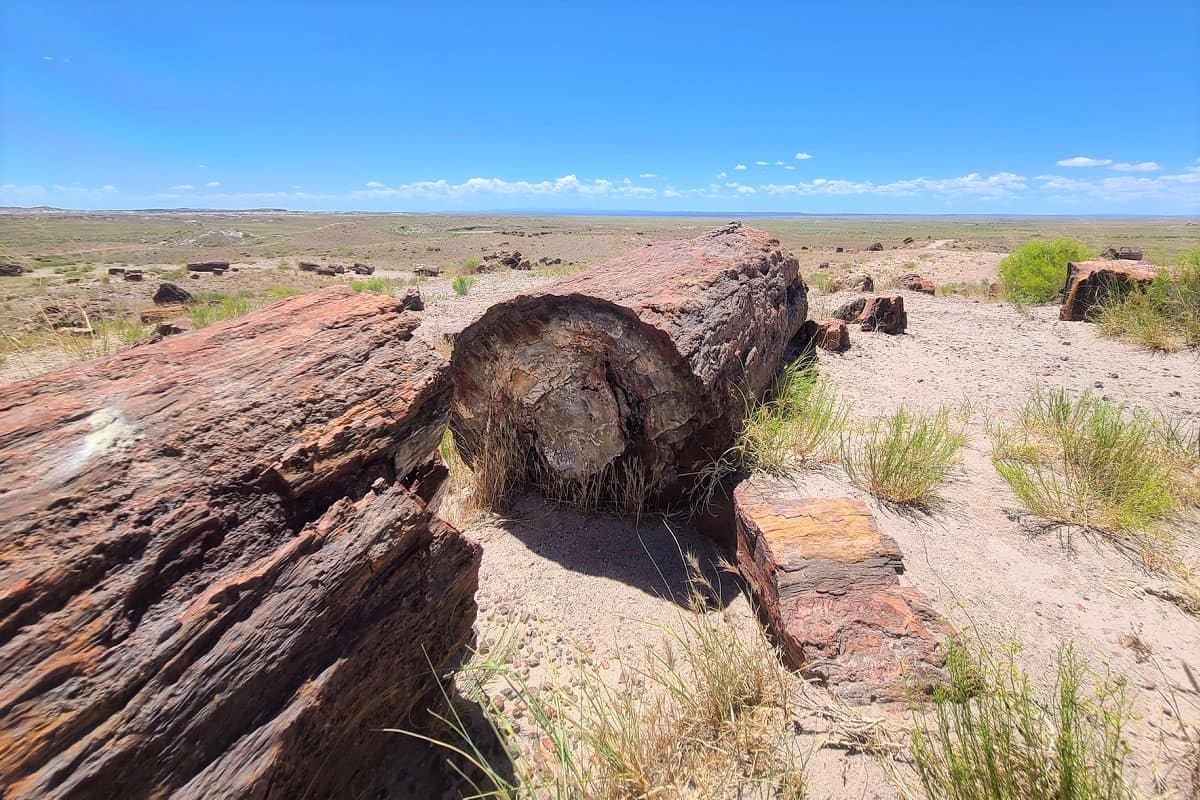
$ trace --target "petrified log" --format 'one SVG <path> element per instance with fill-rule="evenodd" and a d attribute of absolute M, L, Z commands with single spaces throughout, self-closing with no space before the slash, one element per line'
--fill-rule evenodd
<path fill-rule="evenodd" d="M 220 273 L 229 269 L 230 263 L 222 261 L 212 261 L 208 262 L 195 262 L 186 264 L 186 270 L 193 272 L 211 272 Z"/>
<path fill-rule="evenodd" d="M 335 288 L 283 301 L 263 311 L 0 389 L 0 710 L 0 785 L 6 798 L 373 796 L 370 767 L 382 748 L 396 742 L 377 728 L 396 724 L 434 684 L 430 669 L 461 642 L 473 621 L 478 548 L 434 516 L 401 479 L 425 462 L 443 431 L 449 387 L 444 358 L 411 336 L 421 317 L 403 312 L 398 299 Z"/>
<path fill-rule="evenodd" d="M 612 482 L 635 477 L 652 502 L 671 500 L 699 464 L 723 453 L 739 424 L 745 396 L 761 394 L 772 380 L 788 343 L 797 333 L 807 314 L 807 290 L 800 277 L 797 261 L 766 233 L 733 223 L 690 240 L 656 243 L 493 307 L 458 336 L 450 364 L 455 383 L 452 426 L 467 461 L 502 437 L 513 464 L 546 487 L 565 482 L 606 493 Z"/>
<path fill-rule="evenodd" d="M 914 689 L 927 690 L 943 679 L 944 645 L 950 631 L 918 589 L 900 586 L 897 575 L 903 571 L 902 555 L 895 541 L 881 531 L 863 501 L 847 498 L 810 499 L 798 495 L 793 487 L 757 476 L 739 484 L 733 492 L 736 533 L 736 564 L 748 583 L 762 617 L 775 636 L 789 664 L 828 684 L 837 695 L 850 702 L 904 699 Z"/>
<path fill-rule="evenodd" d="M 1061 296 L 1060 320 L 1082 321 L 1105 304 L 1153 281 L 1157 273 L 1151 265 L 1139 262 L 1126 264 L 1112 261 L 1068 262 L 1068 274 Z"/>
<path fill-rule="evenodd" d="M 850 340 L 849 331 L 846 323 L 839 319 L 828 318 L 820 320 L 808 320 L 801 328 L 800 337 L 804 343 L 803 349 L 819 348 L 832 352 L 843 352 L 850 348 Z"/>
<path fill-rule="evenodd" d="M 185 305 L 181 304 L 173 305 L 161 305 L 151 309 L 146 309 L 139 312 L 139 319 L 143 324 L 157 323 L 182 316 L 186 313 L 187 309 Z"/>
<path fill-rule="evenodd" d="M 0 263 L 0 276 L 12 277 L 22 275 L 24 271 L 23 267 L 15 261 L 3 260 Z"/>
<path fill-rule="evenodd" d="M 158 286 L 152 299 L 155 304 L 162 305 L 172 305 L 189 303 L 193 301 L 192 295 L 186 290 L 172 283 L 164 282 Z"/>

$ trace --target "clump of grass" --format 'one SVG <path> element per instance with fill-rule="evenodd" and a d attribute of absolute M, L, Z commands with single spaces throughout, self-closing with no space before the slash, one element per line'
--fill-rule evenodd
<path fill-rule="evenodd" d="M 451 285 L 452 290 L 459 296 L 465 296 L 470 292 L 471 288 L 475 285 L 476 281 L 473 277 L 466 275 L 459 275 L 452 280 Z"/>
<path fill-rule="evenodd" d="M 944 482 L 965 441 L 962 431 L 955 423 L 950 409 L 942 408 L 930 414 L 917 414 L 900 407 L 892 416 L 872 421 L 860 435 L 842 438 L 841 447 L 841 462 L 851 480 L 862 489 L 883 500 L 903 505 L 926 506 L 936 500 L 936 491 Z"/>
<path fill-rule="evenodd" d="M 984 300 L 991 299 L 993 295 L 990 281 L 985 278 L 977 282 L 955 282 L 938 285 L 935 292 L 940 296 L 962 296 L 973 299 Z"/>
<path fill-rule="evenodd" d="M 1137 796 L 1129 775 L 1129 748 L 1123 735 L 1131 713 L 1122 683 L 1091 676 L 1071 646 L 1060 649 L 1057 660 L 1057 682 L 1050 694 L 1037 690 L 1016 663 L 1012 649 L 1000 657 L 981 647 L 970 651 L 957 644 L 950 649 L 947 665 L 951 682 L 935 691 L 933 709 L 921 715 L 912 736 L 911 750 L 918 775 L 931 800 L 1132 800 Z"/>
<path fill-rule="evenodd" d="M 822 293 L 828 293 L 832 285 L 832 280 L 829 274 L 822 272 L 812 273 L 809 279 L 812 286 Z"/>
<path fill-rule="evenodd" d="M 1153 350 L 1168 352 L 1183 348 L 1200 346 L 1200 266 L 1184 263 L 1176 277 L 1171 277 L 1164 269 L 1146 287 L 1137 287 L 1113 297 L 1096 315 L 1094 320 L 1103 335 L 1130 341 Z"/>
<path fill-rule="evenodd" d="M 401 731 L 448 750 L 452 765 L 470 784 L 476 796 L 508 800 L 542 798 L 561 800 L 617 800 L 627 798 L 776 798 L 798 800 L 804 796 L 804 759 L 794 746 L 789 721 L 789 690 L 794 681 L 760 630 L 741 635 L 726 615 L 705 613 L 704 591 L 713 589 L 695 576 L 692 598 L 677 626 L 661 627 L 663 642 L 648 647 L 639 663 L 622 665 L 626 678 L 614 685 L 583 648 L 573 654 L 571 675 L 559 674 L 553 667 L 546 687 L 532 687 L 510 663 L 515 635 L 501 634 L 494 649 L 481 652 L 456 676 L 466 698 L 479 704 L 493 737 L 499 741 L 513 772 L 498 768 L 480 748 L 468 722 L 451 703 L 443 719 L 449 731 L 444 739 Z M 513 706 L 525 709 L 522 736 L 511 714 Z M 511 697 L 507 703 L 496 701 L 503 691 Z"/>
<path fill-rule="evenodd" d="M 277 299 L 304 294 L 304 290 L 300 288 L 292 286 L 275 286 L 268 289 L 266 294 L 268 298 Z"/>
<path fill-rule="evenodd" d="M 762 402 L 748 402 L 741 429 L 730 452 L 744 468 L 761 471 L 778 476 L 786 474 L 799 462 L 829 457 L 833 454 L 831 445 L 844 429 L 849 413 L 849 406 L 838 397 L 830 382 L 817 374 L 815 367 L 794 362 L 785 367 Z"/>
<path fill-rule="evenodd" d="M 465 257 L 462 262 L 462 272 L 469 275 L 475 273 L 481 263 L 481 259 L 474 257 Z"/>
<path fill-rule="evenodd" d="M 1074 400 L 1063 390 L 1037 391 L 1022 410 L 1016 429 L 993 428 L 993 464 L 1017 496 L 1032 512 L 1054 524 L 1101 533 L 1150 564 L 1162 558 L 1172 537 L 1163 524 L 1182 504 L 1195 503 L 1200 496 L 1200 444 L 1192 444 L 1196 433 L 1110 402 L 1088 392 Z"/>
<path fill-rule="evenodd" d="M 1058 295 L 1067 279 L 1067 262 L 1085 260 L 1091 255 L 1089 250 L 1081 243 L 1068 239 L 1057 239 L 1049 242 L 1036 241 L 1025 244 L 1002 259 L 998 268 L 999 281 L 1007 299 L 1018 305 L 1047 303 L 1053 301 Z"/>
<path fill-rule="evenodd" d="M 187 315 L 197 329 L 249 313 L 253 308 L 250 299 L 242 296 L 229 296 L 216 294 L 204 296 L 201 301 L 188 309 Z"/>
<path fill-rule="evenodd" d="M 349 286 L 356 292 L 369 291 L 384 294 L 392 294 L 393 281 L 382 277 L 373 277 L 365 280 L 353 280 L 349 282 Z"/>

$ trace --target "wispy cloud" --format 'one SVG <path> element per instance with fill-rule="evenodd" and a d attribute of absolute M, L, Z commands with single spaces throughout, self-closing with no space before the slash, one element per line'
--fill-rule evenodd
<path fill-rule="evenodd" d="M 658 177 L 657 173 L 645 172 L 639 175 L 640 178 L 645 179 L 653 179 Z"/>
<path fill-rule="evenodd" d="M 365 184 L 367 188 L 372 189 L 386 189 L 387 185 L 381 182 L 377 181 L 370 181 Z"/>
<path fill-rule="evenodd" d="M 219 181 L 210 181 L 205 183 L 205 187 L 210 188 L 216 188 L 221 185 Z"/>
<path fill-rule="evenodd" d="M 172 191 L 186 191 L 194 189 L 194 186 L 191 184 L 179 184 L 170 187 Z"/>
<path fill-rule="evenodd" d="M 774 163 L 775 166 L 784 166 L 785 162 L 781 160 L 776 160 Z"/>
<path fill-rule="evenodd" d="M 723 179 L 727 177 L 727 173 L 723 171 L 716 175 L 717 180 Z"/>
<path fill-rule="evenodd" d="M 985 198 L 995 198 L 1008 197 L 1028 188 L 1027 179 L 1013 173 L 1004 172 L 985 177 L 975 172 L 955 178 L 940 179 L 919 178 L 881 183 L 818 178 L 812 181 L 789 184 L 770 184 L 760 187 L 767 195 L 877 195 L 902 196 L 923 194 L 960 195 L 969 195 Z"/>
<path fill-rule="evenodd" d="M 574 173 L 556 179 L 533 182 L 521 180 L 513 181 L 497 178 L 474 177 L 460 183 L 453 183 L 446 180 L 412 182 L 393 187 L 374 181 L 366 184 L 366 189 L 353 192 L 351 197 L 370 198 L 389 198 L 458 199 L 478 195 L 517 195 L 540 196 L 567 195 L 625 197 L 648 197 L 658 194 L 656 189 L 635 184 L 628 179 L 617 181 L 600 178 L 581 181 Z"/>
<path fill-rule="evenodd" d="M 795 159 L 800 160 L 809 160 L 813 156 L 806 152 L 797 152 L 794 157 Z"/>
<path fill-rule="evenodd" d="M 1078 168 L 1085 167 L 1091 167 L 1106 166 L 1112 164 L 1112 159 L 1099 159 L 1082 156 L 1078 156 L 1070 158 L 1062 159 L 1056 162 L 1058 166 Z"/>
<path fill-rule="evenodd" d="M 769 162 L 759 160 L 761 161 L 754 161 L 755 165 L 760 166 L 768 166 Z"/>
<path fill-rule="evenodd" d="M 1149 161 L 1143 162 L 1120 162 L 1112 164 L 1109 168 L 1114 171 L 1127 172 L 1151 172 L 1158 171 L 1162 168 L 1157 162 Z"/>
<path fill-rule="evenodd" d="M 747 169 L 746 165 L 740 163 L 735 165 L 734 169 L 738 171 L 743 171 Z"/>
<path fill-rule="evenodd" d="M 71 59 L 68 57 L 57 57 L 48 55 L 44 55 L 40 57 L 42 61 L 51 62 L 56 62 L 67 64 L 71 63 Z"/>

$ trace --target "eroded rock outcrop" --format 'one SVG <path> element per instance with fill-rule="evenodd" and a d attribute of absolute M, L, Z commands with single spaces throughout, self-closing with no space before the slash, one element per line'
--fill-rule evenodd
<path fill-rule="evenodd" d="M 372 793 L 382 750 L 394 742 L 378 728 L 399 724 L 435 683 L 430 669 L 461 644 L 473 621 L 479 548 L 429 511 L 430 475 L 422 470 L 444 427 L 449 388 L 443 357 L 411 336 L 420 316 L 403 312 L 397 298 L 334 288 L 284 301 L 264 311 L 0 389 L 0 599 L 0 780 L 6 798 L 356 796 Z"/>
<path fill-rule="evenodd" d="M 904 700 L 913 690 L 925 691 L 943 679 L 944 643 L 950 632 L 918 590 L 900 585 L 897 575 L 903 570 L 902 556 L 894 540 L 883 533 L 862 501 L 848 498 L 805 499 L 793 488 L 757 477 L 739 483 L 733 494 L 738 568 L 750 587 L 762 615 L 791 665 L 828 684 L 833 692 L 849 702 Z"/>
<path fill-rule="evenodd" d="M 785 350 L 807 316 L 807 293 L 794 258 L 766 233 L 734 223 L 689 240 L 656 243 L 495 306 L 457 337 L 452 360 L 454 394 L 452 427 L 468 462 L 502 429 L 511 440 L 504 446 L 530 474 L 583 485 L 629 475 L 641 476 L 651 498 L 666 499 L 683 486 L 685 476 L 728 445 L 739 422 L 743 392 L 759 394 L 769 385 Z"/>
<path fill-rule="evenodd" d="M 1061 296 L 1060 319 L 1068 321 L 1083 321 L 1111 300 L 1126 294 L 1138 287 L 1143 287 L 1153 281 L 1157 273 L 1153 266 L 1140 262 L 1126 263 L 1122 261 L 1100 260 L 1068 263 L 1068 274 Z"/>

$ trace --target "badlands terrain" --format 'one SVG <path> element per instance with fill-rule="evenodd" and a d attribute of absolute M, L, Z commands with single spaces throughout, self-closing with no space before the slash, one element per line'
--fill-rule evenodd
<path fill-rule="evenodd" d="M 1092 323 L 1060 321 L 1057 304 L 1016 308 L 989 292 L 1004 254 L 1029 241 L 1067 236 L 1093 249 L 1139 247 L 1152 264 L 1172 264 L 1180 253 L 1200 245 L 1197 220 L 938 217 L 763 217 L 742 220 L 771 234 L 798 259 L 812 319 L 824 317 L 860 293 L 837 284 L 868 273 L 878 294 L 902 296 L 909 324 L 900 336 L 851 328 L 849 350 L 817 353 L 817 370 L 849 405 L 851 429 L 896 411 L 950 409 L 966 441 L 935 501 L 916 509 L 882 501 L 851 480 L 834 454 L 770 479 L 771 493 L 861 500 L 904 557 L 900 585 L 917 590 L 964 639 L 995 652 L 1017 646 L 1015 661 L 1042 690 L 1052 690 L 1059 651 L 1070 644 L 1094 675 L 1111 677 L 1125 688 L 1132 712 L 1125 731 L 1131 772 L 1144 795 L 1195 798 L 1200 787 L 1200 607 L 1172 576 L 1153 571 L 1099 535 L 1048 528 L 1032 519 L 992 464 L 994 426 L 1008 424 L 1039 389 L 1087 392 L 1191 426 L 1200 425 L 1200 356 L 1194 348 L 1162 353 L 1103 337 Z M 92 214 L 15 212 L 0 216 L 0 260 L 21 264 L 24 274 L 0 278 L 0 383 L 9 384 L 141 344 L 154 327 L 137 321 L 161 282 L 173 282 L 219 313 L 238 314 L 341 283 L 398 296 L 417 288 L 424 306 L 416 337 L 449 354 L 456 335 L 494 305 L 653 242 L 694 237 L 725 222 L 722 218 L 289 214 L 281 212 L 178 212 Z M 499 513 L 475 509 L 452 479 L 441 513 L 482 546 L 473 659 L 500 659 L 527 686 L 547 690 L 586 657 L 614 687 L 638 680 L 646 653 L 687 621 L 696 568 L 713 584 L 703 615 L 719 619 L 747 641 L 762 634 L 741 580 L 725 568 L 730 556 L 681 514 L 629 516 L 583 512 L 527 492 Z M 845 702 L 829 687 L 797 677 L 787 726 L 809 798 L 921 797 L 907 741 L 921 702 Z M 546 740 L 523 695 L 501 680 L 466 688 L 459 679 L 457 702 L 479 742 L 487 737 L 480 705 L 499 701 L 516 746 L 538 759 Z M 394 796 L 469 795 L 468 783 L 442 764 L 444 752 L 398 734 L 392 758 Z M 1179 560 L 1200 566 L 1197 518 L 1187 511 L 1179 521 Z M 298 268 L 301 262 L 371 265 L 372 275 L 321 275 Z M 934 295 L 895 287 L 895 279 L 914 272 L 935 285 Z M 234 268 L 221 274 L 187 273 L 185 263 L 227 260 Z M 754 794 L 707 792 L 663 796 L 788 796 L 776 785 Z M 421 730 L 453 741 L 453 731 L 425 726 Z M 144 279 L 127 282 L 118 270 L 138 270 Z M 516 251 L 517 270 L 499 263 Z"/>

